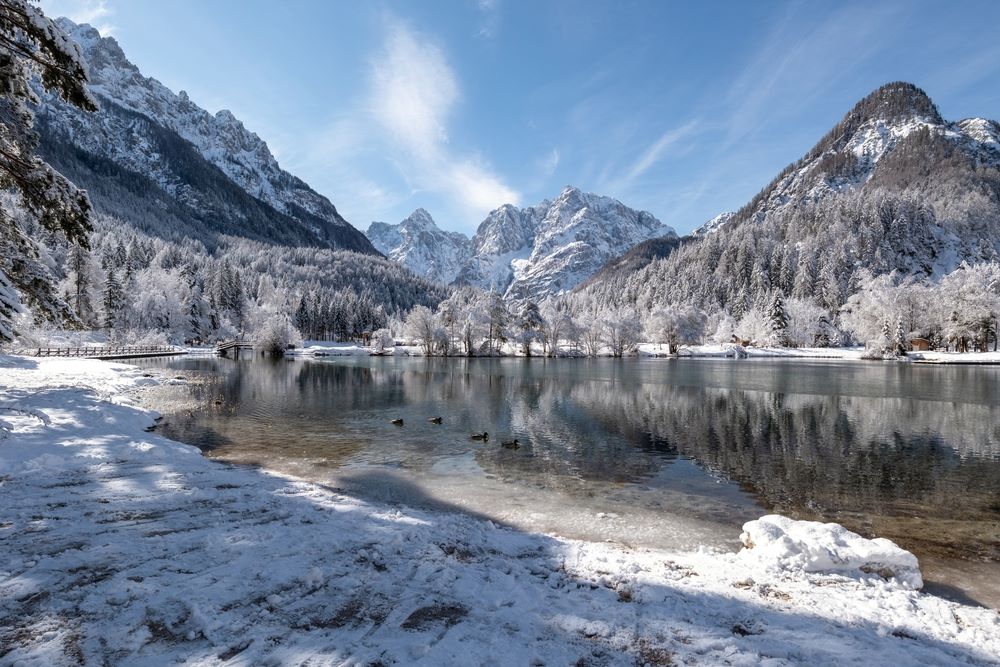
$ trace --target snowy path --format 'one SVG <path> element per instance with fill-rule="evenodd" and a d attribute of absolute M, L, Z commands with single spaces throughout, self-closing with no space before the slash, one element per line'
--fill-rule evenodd
<path fill-rule="evenodd" d="M 139 386 L 157 381 L 128 366 L 81 360 L 30 360 L 0 356 L 0 632 L 0 665 L 476 664 L 623 665 L 646 664 L 1000 664 L 1000 617 L 996 611 L 966 607 L 912 591 L 875 575 L 858 579 L 833 574 L 769 571 L 753 559 L 735 554 L 667 554 L 516 532 L 472 516 L 369 505 L 318 486 L 212 462 L 192 448 L 144 431 L 154 416 L 133 406 Z"/>

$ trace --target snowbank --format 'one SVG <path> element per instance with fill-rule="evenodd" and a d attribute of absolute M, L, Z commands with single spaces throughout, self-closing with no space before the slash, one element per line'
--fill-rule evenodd
<path fill-rule="evenodd" d="M 745 547 L 739 554 L 743 561 L 766 569 L 837 573 L 860 577 L 875 574 L 886 579 L 893 578 L 910 589 L 921 589 L 923 585 L 917 558 L 891 541 L 883 538 L 866 539 L 837 524 L 806 521 L 796 521 L 780 515 L 768 515 L 744 524 L 740 538 Z"/>
<path fill-rule="evenodd" d="M 679 356 L 686 357 L 732 357 L 737 347 L 749 357 L 769 357 L 819 359 L 861 360 L 865 350 L 861 347 L 833 348 L 788 348 L 744 347 L 728 344 L 724 345 L 705 345 L 683 346 L 679 352 Z"/>
<path fill-rule="evenodd" d="M 306 341 L 302 347 L 287 351 L 286 356 L 298 357 L 353 356 L 370 356 L 373 348 L 353 342 Z M 398 345 L 382 351 L 381 356 L 406 355 L 422 356 L 423 352 L 419 346 Z"/>
<path fill-rule="evenodd" d="M 135 407 L 142 385 L 157 382 L 131 366 L 87 360 L 0 358 L 0 602 L 0 665 L 153 664 L 217 665 L 470 664 L 701 664 L 705 665 L 996 664 L 1000 659 L 1000 619 L 996 611 L 964 606 L 918 592 L 892 576 L 761 565 L 771 525 L 784 562 L 815 549 L 813 539 L 832 551 L 803 562 L 834 561 L 838 548 L 830 534 L 765 519 L 750 531 L 759 541 L 749 553 L 675 553 L 569 540 L 503 528 L 484 517 L 365 503 L 332 489 L 208 460 L 196 449 L 146 431 L 157 415 Z M 841 535 L 839 539 L 861 554 L 862 545 Z"/>
<path fill-rule="evenodd" d="M 936 352 L 917 352 L 909 353 L 908 357 L 915 361 L 924 362 L 948 364 L 1000 364 L 1000 352 L 972 352 L 968 353 L 950 352 Z"/>

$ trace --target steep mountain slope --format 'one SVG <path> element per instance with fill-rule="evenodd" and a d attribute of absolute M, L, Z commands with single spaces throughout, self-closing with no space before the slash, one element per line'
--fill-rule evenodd
<path fill-rule="evenodd" d="M 636 245 L 621 255 L 613 258 L 607 262 L 594 274 L 577 288 L 583 290 L 590 285 L 609 281 L 625 279 L 655 261 L 667 257 L 684 243 L 692 239 L 691 235 L 683 237 L 670 236 L 661 238 L 650 239 Z"/>
<path fill-rule="evenodd" d="M 732 220 L 735 214 L 732 212 L 725 212 L 714 217 L 696 229 L 692 233 L 693 236 L 703 236 L 719 230 Z"/>
<path fill-rule="evenodd" d="M 908 83 L 894 83 L 881 87 L 859 102 L 809 153 L 785 169 L 754 198 L 722 224 L 725 232 L 703 233 L 665 259 L 655 261 L 623 280 L 596 282 L 588 287 L 599 299 L 647 308 L 662 302 L 693 302 L 706 308 L 726 308 L 738 314 L 775 290 L 815 301 L 834 312 L 854 288 L 860 269 L 878 274 L 892 272 L 935 277 L 965 262 L 996 258 L 1000 243 L 1000 126 L 994 121 L 974 119 L 951 123 L 944 120 L 924 91 Z"/>
<path fill-rule="evenodd" d="M 419 208 L 399 224 L 393 225 L 381 222 L 372 222 L 365 234 L 376 249 L 392 260 L 399 262 L 418 275 L 445 284 L 453 282 L 464 265 L 471 257 L 472 247 L 468 237 L 456 232 L 447 232 L 439 229 L 426 209 Z"/>
<path fill-rule="evenodd" d="M 92 91 L 101 103 L 101 110 L 93 114 L 80 113 L 51 95 L 43 95 L 38 115 L 43 140 L 42 155 L 92 193 L 99 211 L 129 219 L 138 212 L 143 229 L 151 233 L 175 231 L 209 240 L 212 235 L 230 234 L 287 244 L 302 244 L 375 253 L 367 239 L 340 216 L 333 204 L 299 179 L 282 170 L 263 141 L 226 110 L 213 115 L 197 106 L 182 92 L 176 95 L 154 79 L 145 77 L 127 58 L 113 38 L 102 38 L 94 28 L 60 19 L 59 24 L 80 44 L 89 69 Z M 157 219 L 161 210 L 167 220 Z"/>
<path fill-rule="evenodd" d="M 471 242 L 473 255 L 454 282 L 500 291 L 509 300 L 541 299 L 570 290 L 593 274 L 607 261 L 643 241 L 654 238 L 676 238 L 676 233 L 647 212 L 634 210 L 611 198 L 585 193 L 569 185 L 552 201 L 546 200 L 536 206 L 522 209 L 507 205 L 494 210 L 481 224 Z"/>

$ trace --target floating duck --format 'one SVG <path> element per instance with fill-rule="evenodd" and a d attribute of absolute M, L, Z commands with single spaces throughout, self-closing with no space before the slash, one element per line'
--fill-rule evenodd
<path fill-rule="evenodd" d="M 428 420 L 430 423 L 437 424 L 442 424 L 443 419 L 439 416 L 435 416 L 437 417 L 433 417 Z"/>
<path fill-rule="evenodd" d="M 489 441 L 489 436 L 488 432 L 480 432 L 470 434 L 470 439 L 474 440 Z"/>
<path fill-rule="evenodd" d="M 516 438 L 511 441 L 504 441 L 501 443 L 503 447 L 511 449 L 517 449 L 521 446 L 519 442 Z"/>
<path fill-rule="evenodd" d="M 404 425 L 404 421 L 400 418 L 396 418 L 396 419 L 391 420 L 391 424 L 395 425 L 396 426 L 400 426 L 400 427 Z"/>

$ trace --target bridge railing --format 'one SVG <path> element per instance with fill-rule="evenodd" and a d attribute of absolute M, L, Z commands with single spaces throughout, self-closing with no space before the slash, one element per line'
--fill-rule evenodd
<path fill-rule="evenodd" d="M 253 347 L 252 341 L 242 340 L 229 340 L 218 343 L 217 348 L 219 350 L 225 350 L 240 347 L 250 348 Z"/>
<path fill-rule="evenodd" d="M 94 347 L 61 347 L 57 348 L 41 347 L 21 351 L 23 355 L 38 357 L 101 357 L 121 355 L 164 354 L 172 352 L 178 352 L 179 348 L 172 346 L 110 346 Z"/>

